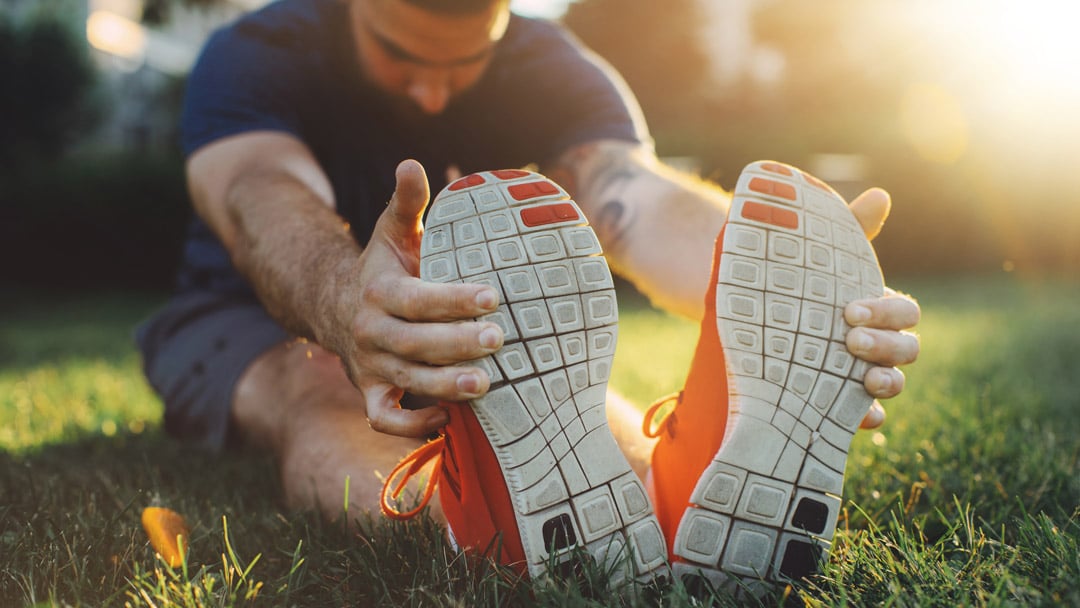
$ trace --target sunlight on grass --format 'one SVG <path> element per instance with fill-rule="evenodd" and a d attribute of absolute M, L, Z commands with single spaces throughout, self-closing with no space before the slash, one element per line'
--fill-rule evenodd
<path fill-rule="evenodd" d="M 119 362 L 80 358 L 55 364 L 51 363 L 16 372 L 0 371 L 0 412 L 4 413 L 5 424 L 0 427 L 0 450 L 16 451 L 72 439 L 89 434 L 113 435 L 121 429 L 137 434 L 160 421 L 161 410 L 156 397 L 139 374 L 137 360 L 133 356 Z"/>
<path fill-rule="evenodd" d="M 132 341 L 133 327 L 159 302 L 159 298 L 139 295 L 99 297 L 69 297 L 33 293 L 13 295 L 6 303 L 13 310 L 0 316 L 0 421 L 0 451 L 17 452 L 94 435 L 138 434 L 160 425 L 161 404 L 143 379 Z"/>
<path fill-rule="evenodd" d="M 698 324 L 685 319 L 666 314 L 649 306 L 642 298 L 620 297 L 619 335 L 609 386 L 642 410 L 658 398 L 681 389 L 697 342 Z"/>

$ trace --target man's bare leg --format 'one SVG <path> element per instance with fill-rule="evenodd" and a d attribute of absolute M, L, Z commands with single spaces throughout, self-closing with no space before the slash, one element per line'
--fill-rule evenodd
<path fill-rule="evenodd" d="M 293 508 L 318 509 L 325 518 L 332 520 L 342 515 L 347 477 L 349 481 L 350 514 L 358 515 L 364 511 L 378 509 L 383 480 L 403 456 L 421 444 L 421 440 L 393 436 L 373 431 L 365 418 L 361 394 L 349 381 L 337 357 L 317 345 L 305 343 L 288 343 L 277 346 L 255 360 L 238 382 L 232 409 L 234 423 L 248 440 L 272 449 L 277 459 L 287 504 Z M 436 501 L 432 501 L 432 515 L 442 519 Z"/>
<path fill-rule="evenodd" d="M 294 508 L 318 509 L 325 518 L 332 520 L 342 515 L 346 476 L 349 480 L 350 514 L 378 510 L 383 478 L 406 455 L 423 441 L 380 433 L 370 429 L 363 412 L 361 395 L 348 380 L 337 357 L 317 345 L 305 343 L 288 343 L 277 346 L 255 360 L 238 382 L 232 409 L 234 423 L 248 440 L 271 449 L 277 458 L 287 505 Z M 609 390 L 607 411 L 610 428 L 634 471 L 644 479 L 654 441 L 641 435 L 642 413 L 625 399 Z M 431 515 L 441 521 L 442 516 L 436 500 L 431 502 Z"/>

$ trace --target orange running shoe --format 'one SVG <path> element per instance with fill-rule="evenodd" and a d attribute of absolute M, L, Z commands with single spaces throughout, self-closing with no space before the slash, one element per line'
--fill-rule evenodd
<path fill-rule="evenodd" d="M 385 482 L 382 511 L 392 517 L 409 517 L 420 509 L 401 514 L 391 501 L 427 460 L 438 460 L 422 500 L 428 500 L 436 484 L 453 539 L 461 546 L 484 552 L 501 539 L 501 560 L 533 575 L 544 573 L 549 565 L 567 563 L 580 548 L 613 575 L 612 582 L 647 581 L 669 572 L 665 544 L 646 491 L 617 446 L 607 424 L 604 401 L 617 336 L 617 310 L 612 278 L 597 239 L 579 208 L 560 187 L 541 175 L 517 169 L 471 174 L 452 183 L 437 196 L 428 213 L 421 248 L 420 277 L 428 281 L 481 283 L 494 287 L 501 295 L 498 310 L 480 319 L 498 324 L 505 332 L 504 346 L 495 354 L 470 363 L 486 370 L 492 382 L 488 394 L 468 403 L 443 403 L 451 417 L 442 437 L 408 456 Z"/>
<path fill-rule="evenodd" d="M 653 432 L 651 418 L 663 400 L 646 415 L 646 433 L 660 437 L 652 459 L 653 494 L 658 518 L 667 536 L 675 574 L 692 588 L 706 579 L 715 587 L 756 595 L 775 583 L 797 580 L 814 573 L 828 552 L 837 522 L 845 463 L 851 438 L 873 401 L 861 382 L 870 365 L 847 352 L 842 308 L 852 300 L 883 295 L 882 276 L 872 248 L 842 198 L 820 181 L 792 167 L 773 162 L 751 164 L 739 178 L 726 224 L 718 238 L 700 338 L 686 384 L 672 413 Z"/>

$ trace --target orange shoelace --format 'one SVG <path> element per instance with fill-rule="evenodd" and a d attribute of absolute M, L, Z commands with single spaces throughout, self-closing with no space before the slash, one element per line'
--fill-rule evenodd
<path fill-rule="evenodd" d="M 680 391 L 669 394 L 658 399 L 648 408 L 644 416 L 642 427 L 642 431 L 645 436 L 649 438 L 654 438 L 659 437 L 661 433 L 666 427 L 670 433 L 674 433 L 675 411 L 682 398 L 684 392 Z M 672 402 L 676 403 L 654 426 L 653 423 L 656 416 L 665 405 Z"/>
<path fill-rule="evenodd" d="M 418 514 L 429 502 L 441 478 L 443 453 L 446 443 L 444 435 L 424 444 L 403 458 L 385 479 L 381 497 L 381 511 L 385 516 L 399 521 L 409 519 Z M 410 479 L 418 473 L 429 462 L 435 463 L 427 480 L 422 498 L 416 508 L 403 512 L 392 502 L 398 499 Z M 401 480 L 393 486 L 393 480 L 401 474 Z"/>

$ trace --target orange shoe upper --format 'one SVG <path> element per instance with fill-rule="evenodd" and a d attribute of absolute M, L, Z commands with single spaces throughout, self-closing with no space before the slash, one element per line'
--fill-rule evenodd
<path fill-rule="evenodd" d="M 724 231 L 722 230 L 716 241 L 709 289 L 706 295 L 705 309 L 699 340 L 686 382 L 675 409 L 661 424 L 658 434 L 659 438 L 652 455 L 652 487 L 655 512 L 667 540 L 669 555 L 673 553 L 674 538 L 684 511 L 701 474 L 715 456 L 724 437 L 727 422 L 728 382 L 725 362 L 716 323 L 716 288 Z M 647 415 L 645 425 L 651 424 Z"/>
<path fill-rule="evenodd" d="M 441 437 L 419 448 L 404 459 L 385 481 L 381 503 L 384 515 L 397 519 L 409 518 L 418 513 L 430 498 L 436 485 L 439 489 L 439 499 L 454 539 L 463 549 L 482 552 L 492 548 L 492 556 L 524 573 L 526 560 L 509 492 L 494 452 L 471 407 L 466 403 L 443 402 L 438 404 L 449 412 L 450 420 Z M 428 461 L 439 458 L 418 508 L 402 513 L 390 501 L 399 495 L 408 477 L 414 474 Z M 398 484 L 392 483 L 400 472 L 406 476 Z M 498 542 L 498 555 L 493 551 Z"/>

